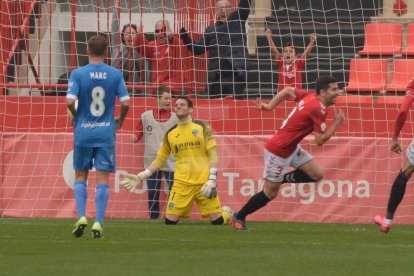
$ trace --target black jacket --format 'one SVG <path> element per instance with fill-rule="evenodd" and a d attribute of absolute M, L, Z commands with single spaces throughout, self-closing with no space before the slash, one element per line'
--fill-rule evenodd
<path fill-rule="evenodd" d="M 238 7 L 233 13 L 231 13 L 226 22 L 218 21 L 214 24 L 207 27 L 202 38 L 197 42 L 194 43 L 186 31 L 182 32 L 181 36 L 184 43 L 194 55 L 200 55 L 207 51 L 209 52 L 208 67 L 208 81 L 210 82 L 215 80 L 216 73 L 221 67 L 220 62 L 226 61 L 237 74 L 241 80 L 246 80 L 246 58 L 248 57 L 246 29 L 245 24 L 250 12 L 250 0 L 240 0 Z"/>

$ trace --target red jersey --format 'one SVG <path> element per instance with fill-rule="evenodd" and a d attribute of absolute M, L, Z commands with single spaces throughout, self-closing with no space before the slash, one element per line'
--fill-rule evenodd
<path fill-rule="evenodd" d="M 161 84 L 169 86 L 169 84 L 181 87 L 185 84 L 191 83 L 192 79 L 191 65 L 192 63 L 192 53 L 183 45 L 181 40 L 178 35 L 173 35 L 167 44 L 161 45 L 155 40 L 153 41 L 147 41 L 144 36 L 139 36 L 137 43 L 139 53 L 151 60 L 152 82 L 155 84 Z"/>
<path fill-rule="evenodd" d="M 302 71 L 304 66 L 304 62 L 303 60 L 299 58 L 297 59 L 293 62 L 289 64 L 285 63 L 281 56 L 280 56 L 278 60 L 277 59 L 278 67 L 278 91 L 280 91 L 286 86 L 290 86 L 298 88 L 302 88 Z"/>
<path fill-rule="evenodd" d="M 404 98 L 399 110 L 396 121 L 393 134 L 394 137 L 398 137 L 402 128 L 403 127 L 407 117 L 409 109 L 414 101 L 414 78 L 409 81 L 409 82 L 407 86 L 406 96 Z"/>
<path fill-rule="evenodd" d="M 266 142 L 265 148 L 273 154 L 283 158 L 289 157 L 294 151 L 302 139 L 312 132 L 315 131 L 322 134 L 326 132 L 326 119 L 327 113 L 326 106 L 321 103 L 315 93 L 310 93 L 305 90 L 296 87 L 295 92 L 296 97 L 295 97 L 294 101 L 298 102 L 297 106 L 292 110 L 279 129 L 273 137 Z"/>
<path fill-rule="evenodd" d="M 407 92 L 409 90 L 411 90 L 412 93 L 414 93 L 413 91 L 414 89 L 414 76 L 409 82 L 407 86 L 407 90 L 406 88 Z"/>

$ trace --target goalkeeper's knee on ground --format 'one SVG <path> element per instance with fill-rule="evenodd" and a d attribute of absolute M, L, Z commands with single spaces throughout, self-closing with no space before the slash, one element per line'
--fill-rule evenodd
<path fill-rule="evenodd" d="M 217 219 L 210 222 L 214 225 L 220 225 L 224 224 L 224 220 L 223 216 L 221 216 Z"/>
<path fill-rule="evenodd" d="M 165 218 L 165 224 L 168 225 L 175 225 L 179 222 L 177 221 L 170 220 L 167 218 Z"/>

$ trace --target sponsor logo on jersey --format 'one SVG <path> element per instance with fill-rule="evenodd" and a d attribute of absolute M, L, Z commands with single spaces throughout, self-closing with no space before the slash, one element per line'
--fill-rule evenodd
<path fill-rule="evenodd" d="M 104 127 L 108 127 L 112 124 L 109 122 L 82 122 L 81 124 L 81 128 L 89 128 Z"/>
<path fill-rule="evenodd" d="M 174 152 L 177 153 L 181 150 L 185 150 L 189 149 L 200 148 L 201 146 L 201 142 L 199 141 L 190 141 L 188 142 L 176 144 L 174 148 Z"/>

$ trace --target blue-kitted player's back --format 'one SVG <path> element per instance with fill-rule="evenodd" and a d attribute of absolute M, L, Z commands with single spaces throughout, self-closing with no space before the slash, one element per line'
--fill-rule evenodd
<path fill-rule="evenodd" d="M 129 97 L 121 72 L 114 68 L 103 63 L 98 64 L 90 64 L 76 69 L 72 72 L 68 89 L 68 96 L 75 96 L 78 100 L 78 107 L 75 119 L 75 123 L 74 142 L 75 146 L 88 147 L 115 147 L 115 134 L 116 126 L 114 116 L 115 102 L 116 96 L 122 101 L 124 97 Z"/>

